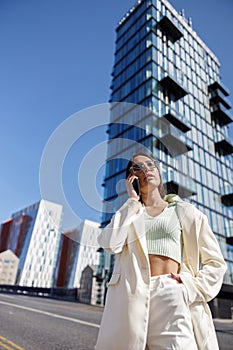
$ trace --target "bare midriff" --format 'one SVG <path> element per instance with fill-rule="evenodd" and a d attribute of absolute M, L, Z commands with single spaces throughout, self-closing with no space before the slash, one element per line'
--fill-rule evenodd
<path fill-rule="evenodd" d="M 179 263 L 172 259 L 168 257 L 162 256 L 161 255 L 149 254 L 149 260 L 150 266 L 151 276 L 156 276 L 165 274 L 169 274 L 172 272 L 176 274 L 178 272 L 179 264 Z"/>

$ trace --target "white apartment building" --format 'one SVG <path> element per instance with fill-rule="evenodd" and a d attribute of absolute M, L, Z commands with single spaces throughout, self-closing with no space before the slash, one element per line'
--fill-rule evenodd
<path fill-rule="evenodd" d="M 25 209 L 15 214 L 19 215 L 22 212 L 28 215 L 32 214 L 33 218 L 31 226 L 26 237 L 24 246 L 21 254 L 23 262 L 18 277 L 18 284 L 22 286 L 44 287 L 49 288 L 53 286 L 54 282 L 54 271 L 57 258 L 61 233 L 60 231 L 62 219 L 62 205 L 61 205 L 42 199 L 37 205 L 34 211 L 29 210 L 31 207 Z"/>
<path fill-rule="evenodd" d="M 99 254 L 97 251 L 99 247 L 97 241 L 97 237 L 101 230 L 98 223 L 85 219 L 75 231 L 75 237 L 78 241 L 79 245 L 79 249 L 77 258 L 76 263 L 74 267 L 73 287 L 78 288 L 80 287 L 80 281 L 83 270 L 89 265 L 99 265 Z"/>

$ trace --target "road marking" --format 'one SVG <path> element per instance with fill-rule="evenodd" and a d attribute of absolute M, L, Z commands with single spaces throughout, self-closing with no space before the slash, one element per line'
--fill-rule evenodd
<path fill-rule="evenodd" d="M 214 322 L 225 323 L 230 323 L 228 324 L 233 323 L 233 319 L 224 319 L 214 318 L 213 320 Z"/>
<path fill-rule="evenodd" d="M 0 301 L 0 304 L 11 306 L 21 309 L 26 310 L 37 313 L 49 316 L 66 320 L 81 324 L 97 328 L 101 327 L 97 324 L 85 321 L 78 319 L 73 318 L 64 316 L 57 314 L 52 313 L 36 309 L 23 306 L 22 306 L 15 304 L 2 301 Z"/>
<path fill-rule="evenodd" d="M 24 350 L 23 348 L 17 345 L 17 344 L 2 336 L 0 336 L 0 347 L 1 345 L 4 349 L 9 350 L 16 350 L 14 349 L 20 350 Z M 8 346 L 9 345 L 11 346 Z"/>
<path fill-rule="evenodd" d="M 50 302 L 52 300 L 48 299 L 43 300 L 43 301 L 46 307 L 49 304 L 50 307 L 54 307 L 54 308 L 58 306 L 58 307 L 68 309 L 82 311 L 83 313 L 84 308 L 82 307 L 83 304 L 76 303 L 75 307 L 72 302 L 72 306 L 64 305 L 62 305 L 58 303 L 54 303 L 53 301 L 52 305 Z M 85 309 L 93 313 L 97 313 L 102 314 L 104 309 L 102 306 L 94 305 L 89 305 L 85 304 Z M 0 293 L 0 297 L 1 296 L 7 297 L 5 298 L 15 299 L 15 297 L 14 296 L 4 295 Z M 29 298 L 31 302 L 33 298 L 25 296 L 22 296 L 26 299 L 27 298 Z M 42 303 L 41 297 L 40 300 Z M 56 300 L 51 299 L 54 301 L 55 301 Z M 77 306 L 77 305 L 81 305 L 81 306 Z M 20 297 L 22 297 L 21 295 Z M 47 301 L 49 302 L 46 302 Z"/>
<path fill-rule="evenodd" d="M 13 350 L 12 347 L 10 347 L 0 341 L 0 349 Z"/>
<path fill-rule="evenodd" d="M 75 305 L 75 307 L 72 303 L 72 305 L 63 305 L 56 303 L 58 304 L 50 304 L 50 307 L 58 307 L 66 309 L 75 310 L 79 311 L 84 312 L 86 309 L 86 311 L 90 311 L 92 313 L 97 313 L 102 314 L 103 312 L 103 308 L 98 307 L 100 308 L 95 309 L 92 307 L 91 306 L 88 310 L 88 305 L 85 305 L 85 310 L 83 306 L 79 306 Z"/>

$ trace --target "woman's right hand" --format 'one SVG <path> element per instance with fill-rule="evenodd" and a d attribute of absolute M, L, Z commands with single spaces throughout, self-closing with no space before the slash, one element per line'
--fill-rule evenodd
<path fill-rule="evenodd" d="M 130 174 L 126 180 L 126 186 L 128 194 L 130 199 L 134 199 L 138 201 L 139 201 L 140 197 L 139 196 L 135 190 L 133 186 L 133 183 L 135 179 L 139 179 L 134 175 Z"/>

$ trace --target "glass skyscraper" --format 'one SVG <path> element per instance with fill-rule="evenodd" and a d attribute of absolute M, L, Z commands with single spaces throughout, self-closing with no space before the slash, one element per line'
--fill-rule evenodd
<path fill-rule="evenodd" d="M 164 183 L 168 193 L 177 193 L 188 202 L 192 203 L 208 216 L 211 226 L 217 238 L 228 266 L 224 283 L 233 285 L 233 182 L 232 178 L 233 170 L 232 156 L 233 144 L 229 137 L 229 125 L 232 121 L 231 108 L 228 90 L 220 79 L 220 64 L 217 58 L 192 28 L 191 20 L 184 17 L 184 13 L 179 13 L 165 0 L 139 0 L 120 21 L 116 29 L 116 38 L 115 59 L 112 75 L 111 114 L 108 131 L 109 137 L 106 172 L 104 183 L 105 191 L 102 224 L 108 223 L 113 213 L 127 198 L 126 190 L 120 180 L 125 178 L 124 172 L 128 160 L 140 144 L 150 150 L 161 162 L 161 169 Z M 105 265 L 111 270 L 114 259 L 105 254 Z"/>

